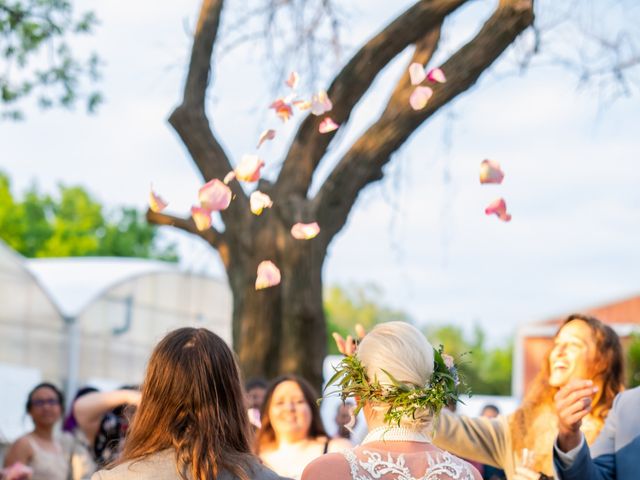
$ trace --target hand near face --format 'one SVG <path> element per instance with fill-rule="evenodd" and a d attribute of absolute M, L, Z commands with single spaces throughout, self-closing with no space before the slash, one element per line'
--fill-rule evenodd
<path fill-rule="evenodd" d="M 515 470 L 515 475 L 512 480 L 539 480 L 541 474 L 529 468 L 522 466 L 517 466 Z"/>
<path fill-rule="evenodd" d="M 591 405 L 594 395 L 598 389 L 593 386 L 592 380 L 577 380 L 573 379 L 557 392 L 554 398 L 556 412 L 558 416 L 558 424 L 559 428 L 558 441 L 558 446 L 562 451 L 566 452 L 578 446 L 581 439 L 580 427 L 583 419 L 591 410 Z"/>

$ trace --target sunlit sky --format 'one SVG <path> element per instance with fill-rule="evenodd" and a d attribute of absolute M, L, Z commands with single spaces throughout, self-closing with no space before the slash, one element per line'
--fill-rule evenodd
<path fill-rule="evenodd" d="M 376 284 L 383 290 L 382 303 L 407 311 L 418 323 L 453 323 L 467 327 L 479 322 L 488 331 L 492 341 L 503 341 L 521 324 L 640 293 L 640 135 L 640 99 L 636 94 L 605 104 L 593 89 L 578 89 L 575 75 L 559 68 L 536 67 L 516 76 L 508 55 L 472 89 L 424 125 L 390 163 L 384 180 L 362 193 L 345 229 L 333 240 L 324 269 L 325 284 Z M 77 46 L 81 52 L 96 49 L 104 60 L 102 88 L 106 101 L 96 116 L 57 110 L 44 113 L 28 107 L 26 122 L 0 124 L 0 168 L 8 173 L 18 194 L 35 182 L 41 190 L 53 192 L 57 183 L 83 185 L 108 207 L 131 205 L 145 209 L 150 182 L 170 203 L 169 212 L 186 216 L 202 180 L 166 119 L 180 97 L 190 47 L 189 28 L 194 23 L 199 6 L 197 1 L 165 2 L 113 0 L 109 2 L 78 1 L 80 9 L 94 8 L 101 23 L 95 35 Z M 296 122 L 283 126 L 267 109 L 272 92 L 266 64 L 249 45 L 227 56 L 217 65 L 208 103 L 213 128 L 232 159 L 253 151 L 258 134 L 265 128 L 278 128 L 278 137 L 260 151 L 267 163 L 265 175 L 273 179 Z M 409 50 L 380 75 L 346 127 L 336 137 L 315 182 L 316 189 L 338 157 L 376 117 L 410 57 Z M 356 1 L 348 21 L 345 55 L 413 2 Z M 162 235 L 180 242 L 184 268 L 224 275 L 215 253 L 200 240 L 167 228 Z M 474 3 L 445 27 L 444 55 L 474 33 L 494 2 Z M 500 161 L 506 174 L 503 185 L 478 185 L 478 167 L 484 157 Z M 509 224 L 484 215 L 484 206 L 498 196 L 504 196 L 513 219 Z M 302 87 L 327 87 L 333 65 L 327 65 L 326 72 L 312 83 L 302 74 Z"/>

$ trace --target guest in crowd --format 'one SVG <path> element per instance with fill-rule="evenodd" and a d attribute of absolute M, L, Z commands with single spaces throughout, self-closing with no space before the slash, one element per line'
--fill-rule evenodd
<path fill-rule="evenodd" d="M 64 408 L 64 400 L 62 392 L 53 384 L 44 382 L 37 385 L 29 392 L 26 405 L 26 411 L 33 420 L 34 430 L 19 438 L 11 445 L 4 459 L 5 471 L 5 478 L 10 480 L 27 478 L 31 480 L 68 480 L 70 476 L 70 458 L 71 454 L 69 441 L 55 433 L 55 426 L 61 419 Z"/>
<path fill-rule="evenodd" d="M 556 394 L 555 403 L 559 419 L 559 431 L 554 450 L 554 464 L 556 468 L 557 477 L 562 480 L 633 480 L 639 477 L 638 462 L 640 455 L 640 386 L 624 392 L 616 397 L 611 411 L 599 436 L 590 448 L 585 441 L 585 436 L 580 429 L 581 423 L 591 411 L 592 399 L 597 392 L 592 381 L 586 380 L 574 380 L 564 387 Z"/>
<path fill-rule="evenodd" d="M 180 328 L 169 333 L 155 348 L 150 358 L 142 388 L 142 398 L 132 422 L 120 457 L 116 464 L 95 474 L 91 480 L 129 479 L 150 480 L 233 480 L 237 479 L 276 480 L 278 476 L 261 465 L 258 459 L 250 452 L 250 426 L 245 407 L 242 388 L 235 356 L 222 339 L 212 332 L 203 328 Z"/>
<path fill-rule="evenodd" d="M 593 317 L 581 315 L 570 315 L 554 337 L 554 346 L 540 373 L 527 393 L 521 406 L 513 414 L 492 419 L 484 418 L 472 418 L 445 413 L 441 416 L 434 442 L 438 446 L 462 457 L 503 469 L 508 479 L 544 478 L 553 476 L 552 447 L 558 432 L 557 421 L 553 400 L 555 393 L 572 379 L 590 379 L 598 389 L 588 414 L 582 422 L 582 430 L 589 445 L 593 442 L 602 428 L 616 394 L 623 389 L 623 357 L 620 341 L 616 333 L 609 327 Z"/>
<path fill-rule="evenodd" d="M 320 416 L 319 409 L 316 402 L 318 395 L 304 379 L 293 375 L 286 375 L 277 378 L 269 386 L 261 414 L 261 426 L 256 439 L 256 452 L 267 466 L 284 477 L 299 479 L 304 467 L 312 460 L 325 453 L 352 447 L 350 441 L 340 438 L 330 439 L 327 435 Z"/>
<path fill-rule="evenodd" d="M 353 444 L 352 433 L 357 424 L 357 418 L 354 414 L 355 406 L 352 402 L 339 403 L 336 413 L 335 420 L 337 427 L 335 438 L 344 438 Z"/>
<path fill-rule="evenodd" d="M 388 322 L 376 326 L 362 341 L 356 352 L 342 361 L 337 370 L 334 385 L 343 399 L 354 398 L 363 411 L 370 431 L 360 446 L 339 453 L 327 454 L 311 462 L 304 470 L 301 480 L 365 480 L 374 479 L 397 480 L 417 478 L 435 480 L 481 480 L 480 474 L 468 463 L 434 446 L 431 442 L 431 434 L 439 412 L 451 401 L 457 398 L 455 372 L 415 327 L 403 322 Z"/>
<path fill-rule="evenodd" d="M 256 378 L 248 381 L 245 386 L 246 400 L 249 418 L 252 425 L 257 429 L 259 429 L 261 424 L 260 419 L 260 412 L 266 396 L 267 384 L 262 378 Z"/>

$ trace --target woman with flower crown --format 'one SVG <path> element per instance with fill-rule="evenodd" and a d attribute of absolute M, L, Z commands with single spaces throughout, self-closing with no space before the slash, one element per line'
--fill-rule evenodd
<path fill-rule="evenodd" d="M 457 378 L 454 367 L 443 358 L 441 351 L 434 349 L 420 331 L 405 322 L 388 322 L 377 326 L 362 340 L 356 353 L 343 359 L 329 385 L 338 386 L 341 399 L 353 398 L 364 413 L 370 432 L 358 447 L 339 453 L 330 453 L 311 462 L 304 470 L 302 480 L 330 479 L 335 480 L 481 480 L 479 472 L 468 463 L 434 446 L 431 442 L 433 427 L 441 409 L 450 401 L 457 399 Z"/>

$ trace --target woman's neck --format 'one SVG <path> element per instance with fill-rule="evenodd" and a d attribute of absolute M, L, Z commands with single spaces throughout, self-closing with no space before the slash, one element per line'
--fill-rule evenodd
<path fill-rule="evenodd" d="M 40 439 L 47 441 L 51 441 L 53 438 L 53 426 L 42 426 L 36 425 L 33 432 L 34 436 Z"/>

